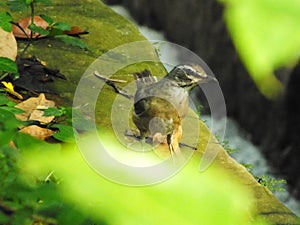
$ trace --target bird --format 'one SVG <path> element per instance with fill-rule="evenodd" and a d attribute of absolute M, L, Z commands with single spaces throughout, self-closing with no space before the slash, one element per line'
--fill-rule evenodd
<path fill-rule="evenodd" d="M 146 70 L 140 73 L 135 73 L 136 85 L 137 89 L 134 96 L 134 104 L 133 108 L 132 119 L 139 132 L 139 138 L 144 141 L 146 137 L 152 137 L 153 143 L 158 144 L 163 142 L 167 143 L 169 151 L 172 156 L 179 148 L 179 144 L 182 134 L 182 121 L 189 109 L 189 91 L 201 83 L 206 83 L 212 80 L 216 80 L 213 76 L 209 76 L 201 66 L 197 64 L 180 64 L 176 66 L 159 81 Z"/>

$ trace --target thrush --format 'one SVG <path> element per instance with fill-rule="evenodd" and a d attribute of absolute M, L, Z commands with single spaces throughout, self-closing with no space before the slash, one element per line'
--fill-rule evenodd
<path fill-rule="evenodd" d="M 142 140 L 149 136 L 152 137 L 153 143 L 160 143 L 166 140 L 171 156 L 179 148 L 179 144 L 182 134 L 182 121 L 189 109 L 189 91 L 200 83 L 205 83 L 216 79 L 213 77 L 208 75 L 201 66 L 194 64 L 182 64 L 174 67 L 168 74 L 158 81 L 146 71 L 135 74 L 137 89 L 134 98 L 134 108 L 132 118 L 134 123 L 139 131 Z"/>

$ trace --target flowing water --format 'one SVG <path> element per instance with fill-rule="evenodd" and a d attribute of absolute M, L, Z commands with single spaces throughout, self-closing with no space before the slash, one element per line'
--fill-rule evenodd
<path fill-rule="evenodd" d="M 250 164 L 254 167 L 251 169 L 251 173 L 255 176 L 258 177 L 266 175 L 269 177 L 274 177 L 272 171 L 268 165 L 267 161 L 257 147 L 252 144 L 247 137 L 247 134 L 244 132 L 242 130 L 235 121 L 227 118 L 227 123 L 226 127 L 225 138 L 229 143 L 230 147 L 234 149 L 238 149 L 238 151 L 230 155 L 240 163 L 246 164 Z M 157 40 L 166 41 L 163 33 L 154 30 L 150 28 L 145 26 L 141 26 L 136 23 L 127 10 L 121 6 L 115 5 L 111 7 L 112 9 L 123 16 L 128 19 L 135 24 L 136 24 L 142 34 L 149 40 Z M 300 203 L 296 200 L 286 191 L 273 191 L 276 197 L 281 200 L 284 204 L 296 214 L 300 217 Z M 169 49 L 168 53 L 168 57 L 172 57 L 175 59 L 172 61 L 176 62 L 176 53 L 173 49 Z M 209 125 L 211 120 L 209 116 L 203 116 L 202 119 Z M 217 132 L 218 129 L 218 123 L 214 124 L 214 128 Z M 280 179 L 279 176 L 275 178 Z"/>

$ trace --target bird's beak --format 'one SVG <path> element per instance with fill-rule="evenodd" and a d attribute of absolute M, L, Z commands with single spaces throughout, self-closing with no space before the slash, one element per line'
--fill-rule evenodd
<path fill-rule="evenodd" d="M 212 76 L 207 76 L 200 82 L 202 83 L 217 82 L 219 81 L 214 77 Z"/>

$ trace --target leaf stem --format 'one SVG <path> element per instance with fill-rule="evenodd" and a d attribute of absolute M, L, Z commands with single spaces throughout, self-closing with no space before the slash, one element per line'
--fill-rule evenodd
<path fill-rule="evenodd" d="M 35 14 L 34 5 L 34 0 L 33 0 L 30 2 L 31 14 L 31 24 L 34 24 L 34 12 Z M 33 37 L 33 33 L 35 32 L 31 31 L 30 36 L 31 41 Z"/>

